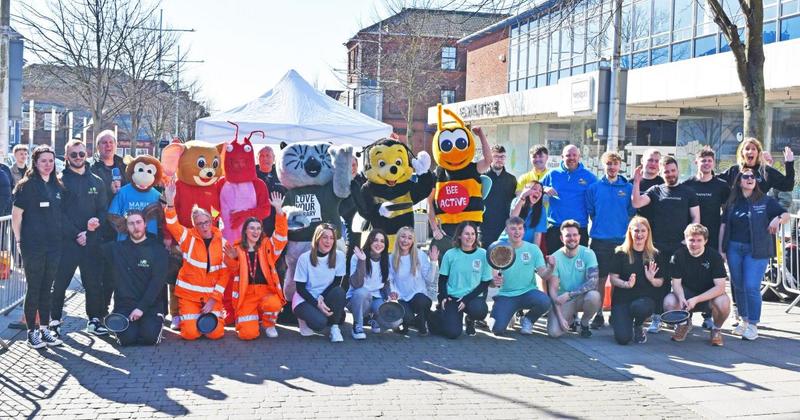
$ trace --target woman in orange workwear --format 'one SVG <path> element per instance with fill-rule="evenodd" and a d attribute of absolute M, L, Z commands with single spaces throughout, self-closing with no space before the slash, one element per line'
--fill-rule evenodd
<path fill-rule="evenodd" d="M 241 239 L 232 247 L 229 243 L 225 247 L 226 261 L 232 281 L 232 298 L 236 316 L 236 328 L 239 339 L 250 340 L 260 337 L 259 320 L 264 327 L 267 337 L 275 339 L 278 335 L 275 325 L 278 314 L 286 303 L 276 269 L 276 263 L 287 242 L 288 227 L 286 215 L 282 211 L 284 196 L 277 192 L 271 192 L 270 202 L 275 211 L 275 230 L 271 237 L 264 236 L 262 221 L 255 217 L 248 218 L 242 226 Z"/>
<path fill-rule="evenodd" d="M 166 226 L 173 238 L 177 238 L 178 244 L 183 256 L 183 263 L 178 273 L 175 286 L 175 294 L 178 299 L 178 306 L 181 320 L 180 327 L 181 338 L 193 341 L 202 335 L 197 327 L 197 320 L 201 314 L 212 312 L 218 317 L 223 318 L 222 297 L 228 281 L 227 269 L 224 260 L 223 248 L 226 242 L 222 236 L 221 231 L 212 225 L 212 218 L 208 211 L 197 206 L 192 209 L 191 215 L 193 227 L 188 229 L 179 223 L 174 205 L 176 190 L 174 179 L 166 185 L 164 196 L 167 204 L 165 212 Z M 217 327 L 205 336 L 211 339 L 223 338 L 224 333 L 224 322 L 218 322 Z"/>

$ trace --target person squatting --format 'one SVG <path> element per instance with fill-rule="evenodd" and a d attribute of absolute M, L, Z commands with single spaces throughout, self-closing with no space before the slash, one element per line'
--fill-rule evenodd
<path fill-rule="evenodd" d="M 707 146 L 696 155 L 696 175 L 680 183 L 678 161 L 655 150 L 647 151 L 630 181 L 619 172 L 623 159 L 616 151 L 603 153 L 599 177 L 583 166 L 579 147 L 566 145 L 556 168 L 547 168 L 548 150 L 543 145 L 531 148 L 532 171 L 517 178 L 505 171 L 505 147 L 490 147 L 481 129 L 468 127 L 453 113 L 456 123 L 441 123 L 434 138 L 434 172 L 427 152 L 414 153 L 395 139 L 382 139 L 363 150 L 364 171 L 360 173 L 352 149 L 323 143 L 293 143 L 277 154 L 267 145 L 256 158 L 248 137 L 216 146 L 196 141 L 171 145 L 160 161 L 148 155 L 125 161 L 115 154 L 117 140 L 110 130 L 96 136 L 94 163 L 89 165 L 85 144 L 75 139 L 65 145 L 66 169 L 54 174 L 56 152 L 45 144 L 33 148 L 30 165 L 14 189 L 11 226 L 28 284 L 24 305 L 28 344 L 34 349 L 64 345 L 64 294 L 77 267 L 86 293 L 87 332 L 99 336 L 111 334 L 121 346 L 159 344 L 165 323 L 187 340 L 223 338 L 229 326 L 239 339 L 278 338 L 278 325 L 297 325 L 302 336 L 327 335 L 332 343 L 343 341 L 345 332 L 360 341 L 390 330 L 400 334 L 437 335 L 450 339 L 476 335 L 481 327 L 500 337 L 518 329 L 519 334 L 530 336 L 541 321 L 541 333 L 554 338 L 573 333 L 586 339 L 605 324 L 603 304 L 607 280 L 611 286 L 610 324 L 615 342 L 645 344 L 648 335 L 662 331 L 662 314 L 675 310 L 688 312 L 688 318 L 674 326 L 672 341 L 686 341 L 692 327 L 691 312 L 701 312 L 711 345 L 723 346 L 722 328 L 732 311 L 736 319 L 732 333 L 746 340 L 757 340 L 761 312 L 760 279 L 776 246 L 772 237 L 790 215 L 768 192 L 794 187 L 793 151 L 784 150 L 785 175 L 771 167 L 758 139 L 745 138 L 736 153 L 737 164 L 723 173 L 714 173 L 715 155 Z M 417 245 L 412 206 L 427 199 L 433 238 L 425 251 Z M 483 240 L 504 244 L 514 251 L 513 263 L 502 270 L 494 269 Z M 112 328 L 103 321 L 111 313 L 127 318 L 126 329 Z M 475 135 L 491 154 L 474 164 Z M 727 263 L 733 297 L 726 293 Z M 402 309 L 393 317 L 389 310 L 393 304 Z M 236 156 L 246 163 L 225 163 Z M 354 220 L 355 213 L 364 219 L 360 227 Z M 360 236 L 342 229 L 359 229 Z"/>

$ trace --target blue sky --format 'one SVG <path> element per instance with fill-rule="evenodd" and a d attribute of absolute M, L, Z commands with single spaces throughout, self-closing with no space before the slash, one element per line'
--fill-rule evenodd
<path fill-rule="evenodd" d="M 253 99 L 269 89 L 290 69 L 295 69 L 312 84 L 317 81 L 319 88 L 343 89 L 331 69 L 346 69 L 346 50 L 342 44 L 360 29 L 376 21 L 376 8 L 380 7 L 380 0 L 235 0 L 228 1 L 204 0 L 164 0 L 162 4 L 165 24 L 175 28 L 194 28 L 196 32 L 182 34 L 181 49 L 189 48 L 189 59 L 206 61 L 201 64 L 187 64 L 185 68 L 188 76 L 201 82 L 203 96 L 210 99 L 213 111 L 223 111 Z"/>

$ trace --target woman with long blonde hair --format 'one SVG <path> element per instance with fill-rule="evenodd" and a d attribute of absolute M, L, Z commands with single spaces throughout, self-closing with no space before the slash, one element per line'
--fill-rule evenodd
<path fill-rule="evenodd" d="M 438 270 L 438 250 L 437 246 L 432 246 L 429 255 L 417 248 L 415 244 L 415 233 L 412 227 L 401 227 L 397 233 L 395 247 L 390 259 L 389 281 L 390 285 L 390 299 L 396 300 L 405 308 L 405 315 L 401 332 L 405 333 L 410 325 L 415 325 L 420 335 L 428 335 L 428 322 L 432 301 L 428 294 L 431 284 L 435 284 Z"/>
<path fill-rule="evenodd" d="M 661 299 L 659 289 L 663 283 L 663 276 L 660 269 L 668 263 L 654 246 L 649 222 L 641 216 L 634 216 L 629 223 L 623 244 L 616 248 L 609 271 L 609 275 L 613 288 L 611 315 L 611 323 L 616 341 L 624 346 L 632 340 L 640 344 L 646 343 L 647 338 L 643 323 L 655 310 L 656 302 Z"/>
<path fill-rule="evenodd" d="M 344 319 L 345 293 L 340 286 L 342 278 L 345 273 L 345 257 L 344 253 L 336 249 L 336 227 L 328 223 L 322 223 L 316 228 L 312 238 L 311 250 L 301 254 L 298 260 L 295 274 L 296 290 L 293 296 L 292 305 L 293 310 L 298 319 L 301 335 L 308 336 L 323 330 L 326 326 L 330 326 L 330 336 L 331 342 L 343 342 L 340 326 Z"/>
<path fill-rule="evenodd" d="M 743 140 L 738 147 L 736 153 L 736 158 L 737 164 L 720 174 L 720 178 L 725 179 L 731 188 L 735 188 L 737 177 L 742 170 L 746 168 L 751 169 L 756 177 L 756 181 L 760 190 L 766 195 L 772 187 L 779 191 L 790 191 L 794 188 L 795 176 L 795 172 L 793 164 L 794 156 L 792 149 L 788 146 L 784 148 L 785 175 L 771 166 L 771 162 L 765 162 L 763 147 L 761 143 L 757 138 L 749 137 Z"/>

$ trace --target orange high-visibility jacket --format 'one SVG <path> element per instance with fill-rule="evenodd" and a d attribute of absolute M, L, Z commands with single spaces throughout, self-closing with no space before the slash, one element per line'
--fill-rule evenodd
<path fill-rule="evenodd" d="M 175 288 L 175 295 L 179 298 L 186 299 L 197 302 L 206 301 L 212 298 L 217 302 L 222 302 L 223 294 L 228 281 L 228 272 L 224 260 L 223 248 L 225 241 L 219 229 L 212 227 L 213 236 L 208 251 L 198 231 L 194 228 L 189 229 L 179 224 L 175 209 L 167 208 L 165 214 L 167 231 L 176 239 L 183 256 L 183 263 L 178 273 Z M 207 271 L 209 257 L 210 255 L 210 266 Z"/>
<path fill-rule="evenodd" d="M 284 213 L 275 216 L 275 230 L 271 237 L 263 239 L 257 252 L 258 261 L 267 281 L 268 290 L 280 297 L 282 306 L 286 303 L 276 268 L 276 262 L 287 244 L 288 226 L 287 217 Z M 226 256 L 226 264 L 233 281 L 232 288 L 233 307 L 239 310 L 239 305 L 244 301 L 249 283 L 248 262 L 248 253 L 242 249 L 241 243 L 244 238 L 234 244 L 238 254 L 238 260 L 231 259 Z"/>

